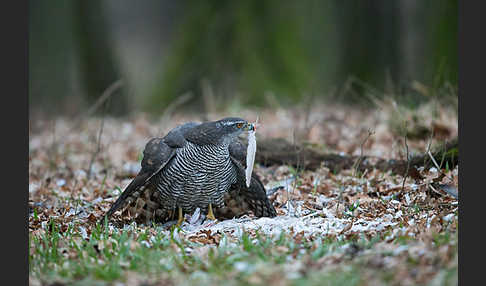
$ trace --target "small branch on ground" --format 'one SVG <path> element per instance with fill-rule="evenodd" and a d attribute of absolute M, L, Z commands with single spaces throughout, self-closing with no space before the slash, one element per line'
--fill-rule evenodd
<path fill-rule="evenodd" d="M 92 172 L 92 165 L 93 165 L 96 158 L 101 150 L 101 138 L 104 126 L 105 114 L 106 104 L 105 107 L 102 118 L 100 128 L 98 135 L 97 142 L 97 147 L 94 153 L 92 154 L 87 174 L 87 179 L 89 180 L 91 176 Z"/>
<path fill-rule="evenodd" d="M 406 180 L 408 176 L 410 166 L 409 149 L 407 142 L 407 125 L 405 122 L 405 129 L 404 142 L 406 149 L 406 155 L 407 163 L 406 170 L 403 176 L 402 187 L 401 192 L 405 191 L 404 190 Z"/>
<path fill-rule="evenodd" d="M 440 168 L 441 170 L 444 162 L 446 152 L 444 152 L 445 150 L 445 145 L 446 145 L 444 142 L 443 147 L 443 152 L 440 165 L 439 164 Z"/>
<path fill-rule="evenodd" d="M 425 153 L 426 155 L 430 151 L 431 143 L 434 135 L 434 131 L 432 129 L 432 131 L 429 138 L 427 145 L 427 149 Z M 428 157 L 426 156 L 424 156 L 423 165 L 425 168 L 427 161 Z"/>
<path fill-rule="evenodd" d="M 353 166 L 353 176 L 355 176 L 358 170 L 360 164 L 363 159 L 363 155 L 364 151 L 363 152 L 364 145 L 370 137 L 371 136 L 374 134 L 374 131 L 370 129 L 368 129 L 368 133 L 366 137 L 362 142 L 360 146 L 360 155 Z"/>
<path fill-rule="evenodd" d="M 429 150 L 428 155 L 432 160 L 432 161 L 440 174 L 444 176 L 452 182 L 454 182 L 452 178 L 451 178 L 445 174 L 437 163 L 434 157 L 430 152 Z M 444 153 L 445 155 L 445 152 Z"/>
<path fill-rule="evenodd" d="M 292 190 L 292 197 L 294 194 L 298 178 L 300 166 L 300 153 L 295 142 L 296 135 L 295 133 L 295 129 L 293 129 L 292 137 L 293 141 L 293 144 L 295 148 L 296 157 L 297 165 L 295 171 L 293 175 Z M 288 203 L 287 201 L 288 211 L 288 215 L 290 215 L 290 209 L 293 208 L 291 196 L 287 187 L 287 197 Z"/>
<path fill-rule="evenodd" d="M 355 221 L 355 217 L 353 216 L 350 223 L 342 229 L 339 233 L 339 235 L 343 235 L 344 234 L 350 230 L 351 230 L 352 227 Z"/>
<path fill-rule="evenodd" d="M 447 184 L 437 184 L 437 187 L 441 189 L 445 192 L 450 195 L 456 199 L 458 199 L 458 193 L 457 188 L 454 187 L 454 186 Z"/>
<path fill-rule="evenodd" d="M 456 188 L 452 186 L 443 184 L 438 184 L 435 186 L 441 189 L 447 194 L 451 196 L 456 199 L 458 199 L 458 193 Z M 431 190 L 440 195 L 444 195 L 444 194 L 440 192 L 435 188 L 433 182 L 432 184 L 428 184 Z"/>
<path fill-rule="evenodd" d="M 110 85 L 102 94 L 97 100 L 86 112 L 82 114 L 75 120 L 73 125 L 71 129 L 71 131 L 75 129 L 81 124 L 82 120 L 90 116 L 109 99 L 115 92 L 116 91 L 124 85 L 124 82 L 121 78 Z"/>
<path fill-rule="evenodd" d="M 340 211 L 339 213 L 339 207 L 341 203 L 343 200 L 343 186 L 340 186 L 340 189 L 338 198 L 336 206 L 336 215 L 338 218 L 342 218 L 342 215 Z M 344 201 L 343 204 L 344 206 Z"/>

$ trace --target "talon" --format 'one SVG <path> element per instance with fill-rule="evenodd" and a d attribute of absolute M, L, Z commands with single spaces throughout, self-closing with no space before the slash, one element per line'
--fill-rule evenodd
<path fill-rule="evenodd" d="M 179 227 L 180 227 L 184 220 L 182 209 L 181 207 L 178 207 L 178 220 L 176 226 Z"/>
<path fill-rule="evenodd" d="M 208 211 L 207 218 L 212 220 L 216 220 L 216 219 L 213 212 L 212 205 L 213 204 L 209 203 L 209 209 Z"/>

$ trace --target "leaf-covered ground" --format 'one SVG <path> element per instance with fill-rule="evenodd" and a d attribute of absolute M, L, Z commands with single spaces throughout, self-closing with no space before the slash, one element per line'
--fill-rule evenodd
<path fill-rule="evenodd" d="M 254 218 L 251 214 L 237 219 L 220 221 L 207 221 L 203 213 L 188 215 L 180 228 L 164 225 L 139 225 L 131 223 L 119 228 L 113 224 L 101 225 L 96 223 L 138 171 L 143 147 L 149 138 L 162 135 L 178 124 L 191 120 L 202 120 L 194 115 L 180 114 L 150 121 L 143 114 L 124 119 L 104 118 L 91 118 L 80 122 L 63 118 L 30 121 L 29 168 L 29 261 L 30 284 L 39 285 L 56 283 L 82 285 L 191 285 L 195 284 L 340 285 L 457 285 L 458 201 L 446 193 L 430 186 L 430 182 L 440 182 L 458 189 L 458 167 L 441 166 L 418 169 L 423 179 L 407 178 L 404 183 L 402 175 L 377 170 L 358 174 L 352 170 L 344 170 L 336 174 L 324 167 L 314 171 L 301 171 L 288 166 L 255 167 L 254 171 L 261 176 L 279 215 L 275 218 Z M 281 137 L 290 141 L 309 142 L 326 152 L 372 155 L 390 159 L 407 159 L 403 128 L 407 128 L 407 143 L 410 156 L 438 146 L 457 136 L 457 112 L 436 103 L 425 105 L 414 111 L 388 104 L 372 110 L 359 110 L 342 106 L 311 106 L 272 110 L 227 112 L 209 115 L 210 120 L 228 116 L 240 116 L 252 121 L 259 117 L 257 137 Z"/>

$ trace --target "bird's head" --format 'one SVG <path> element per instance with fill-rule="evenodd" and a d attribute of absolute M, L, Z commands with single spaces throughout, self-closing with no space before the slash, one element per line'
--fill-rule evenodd
<path fill-rule="evenodd" d="M 230 136 L 235 137 L 239 135 L 244 131 L 253 130 L 254 128 L 253 124 L 252 124 L 245 120 L 241 118 L 233 117 L 229 117 L 216 121 L 216 125 L 219 130 L 221 130 L 221 134 L 224 136 Z"/>
<path fill-rule="evenodd" d="M 197 144 L 223 144 L 228 145 L 239 135 L 246 131 L 255 129 L 255 126 L 244 119 L 235 117 L 228 117 L 220 120 L 208 122 L 203 123 L 192 130 L 191 131 L 189 136 L 190 141 L 197 142 Z"/>
<path fill-rule="evenodd" d="M 235 117 L 228 117 L 217 121 L 216 120 L 214 126 L 218 129 L 218 133 L 221 134 L 221 139 L 228 144 L 232 141 L 238 136 L 244 132 L 250 130 L 254 130 L 254 125 L 246 120 L 241 118 Z"/>

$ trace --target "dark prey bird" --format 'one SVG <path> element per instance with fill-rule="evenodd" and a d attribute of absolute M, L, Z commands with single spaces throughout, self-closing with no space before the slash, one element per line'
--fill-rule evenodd
<path fill-rule="evenodd" d="M 271 217 L 276 216 L 276 211 L 266 195 L 265 189 L 255 172 L 252 176 L 250 186 L 246 187 L 245 179 L 246 149 L 238 140 L 237 136 L 245 131 L 255 129 L 252 124 L 243 119 L 230 117 L 211 122 L 198 123 L 192 122 L 181 125 L 173 129 L 164 138 L 153 138 L 146 144 L 141 165 L 141 170 L 124 191 L 106 214 L 108 218 L 119 209 L 124 209 L 141 221 L 147 222 L 151 220 L 163 222 L 173 218 L 178 211 L 178 225 L 183 222 L 183 212 L 191 213 L 198 208 L 207 213 L 208 218 L 215 219 L 214 214 L 228 218 L 241 215 L 250 210 L 258 217 L 266 216 Z"/>

